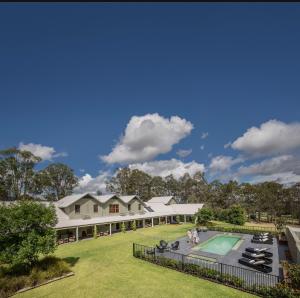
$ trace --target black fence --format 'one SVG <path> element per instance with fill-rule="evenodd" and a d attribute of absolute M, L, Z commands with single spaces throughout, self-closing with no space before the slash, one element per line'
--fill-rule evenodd
<path fill-rule="evenodd" d="M 270 290 L 278 284 L 282 279 L 278 276 L 264 273 L 231 265 L 210 261 L 200 256 L 196 257 L 179 253 L 172 251 L 166 251 L 160 254 L 156 248 L 133 243 L 133 256 L 153 263 L 189 274 L 233 287 L 242 290 L 263 296 L 267 296 Z"/>

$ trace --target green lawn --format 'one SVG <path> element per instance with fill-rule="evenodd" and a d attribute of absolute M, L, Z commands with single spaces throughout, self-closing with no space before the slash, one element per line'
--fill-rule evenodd
<path fill-rule="evenodd" d="M 170 240 L 175 239 L 179 236 L 184 235 L 187 230 L 191 225 L 188 224 L 184 225 L 164 225 L 146 229 L 140 229 L 134 232 L 120 233 L 114 235 L 91 240 L 79 241 L 81 242 L 62 245 L 56 251 L 55 255 L 64 258 L 79 258 L 72 268 L 75 273 L 74 276 L 52 283 L 18 295 L 18 297 L 73 297 L 89 297 L 173 297 L 215 297 L 253 297 L 255 296 L 237 290 L 201 279 L 182 273 L 155 265 L 132 257 L 132 243 L 135 242 L 143 244 L 153 244 L 162 238 Z"/>

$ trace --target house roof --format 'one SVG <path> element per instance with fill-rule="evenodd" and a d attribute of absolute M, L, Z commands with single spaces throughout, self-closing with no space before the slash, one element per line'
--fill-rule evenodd
<path fill-rule="evenodd" d="M 68 196 L 67 196 L 63 198 L 57 202 L 58 204 L 56 205 L 60 208 L 64 208 L 69 206 L 77 201 L 82 198 L 88 195 L 89 196 L 93 198 L 99 202 L 103 204 L 110 200 L 111 198 L 116 197 L 125 203 L 128 203 L 135 198 L 136 198 L 143 203 L 136 195 L 126 196 L 119 196 L 115 194 L 103 195 L 99 196 L 97 195 L 93 195 L 89 193 L 85 193 L 83 194 L 76 194 Z"/>
<path fill-rule="evenodd" d="M 155 203 L 168 204 L 171 200 L 172 198 L 173 200 L 174 196 L 161 196 L 159 197 L 152 197 L 149 201 L 148 199 L 148 203 Z"/>
<path fill-rule="evenodd" d="M 57 206 L 60 208 L 64 208 L 69 206 L 80 199 L 88 195 L 94 198 L 95 198 L 94 196 L 88 193 L 83 193 L 85 194 L 73 194 L 65 197 L 59 200 Z"/>

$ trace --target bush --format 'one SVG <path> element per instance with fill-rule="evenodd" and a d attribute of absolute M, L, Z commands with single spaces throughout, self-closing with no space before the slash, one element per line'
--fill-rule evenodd
<path fill-rule="evenodd" d="M 126 227 L 124 222 L 122 222 L 121 226 L 121 230 L 124 234 L 126 231 Z"/>
<path fill-rule="evenodd" d="M 56 238 L 56 231 L 53 229 L 57 222 L 56 212 L 54 206 L 45 207 L 45 205 L 31 201 L 21 201 L 19 202 L 8 206 L 4 205 L 0 205 L 0 262 L 6 263 L 12 265 L 16 265 L 20 264 L 30 266 L 37 261 L 39 255 L 44 254 L 48 254 L 54 251 L 56 246 L 55 242 Z"/>
<path fill-rule="evenodd" d="M 59 277 L 67 273 L 71 272 L 68 264 L 64 260 L 51 256 L 47 256 L 41 260 L 36 262 L 29 270 L 28 267 L 13 266 L 11 267 L 1 268 L 0 283 L 0 297 L 7 297 L 13 294 L 19 290 L 25 287 L 35 286 L 36 285 L 57 277 Z M 23 271 L 20 269 L 23 268 Z"/>
<path fill-rule="evenodd" d="M 213 211 L 209 208 L 201 208 L 195 215 L 197 224 L 201 224 L 206 225 L 209 221 L 213 219 Z"/>
<path fill-rule="evenodd" d="M 131 229 L 134 231 L 136 231 L 137 227 L 136 226 L 136 221 L 135 220 L 131 222 Z"/>
<path fill-rule="evenodd" d="M 228 212 L 228 222 L 232 224 L 239 225 L 244 225 L 246 221 L 246 215 L 245 211 L 242 207 L 238 205 L 235 205 L 231 207 Z"/>

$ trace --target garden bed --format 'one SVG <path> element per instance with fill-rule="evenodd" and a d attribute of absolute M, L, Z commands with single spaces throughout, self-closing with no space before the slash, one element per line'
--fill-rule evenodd
<path fill-rule="evenodd" d="M 29 269 L 25 269 L 20 267 L 16 268 L 10 268 L 3 265 L 0 268 L 0 297 L 5 298 L 13 295 L 18 292 L 28 290 L 35 287 L 57 280 L 64 277 L 71 276 L 72 272 L 69 265 L 65 260 L 50 256 L 49 256 L 39 261 L 33 266 Z"/>

